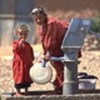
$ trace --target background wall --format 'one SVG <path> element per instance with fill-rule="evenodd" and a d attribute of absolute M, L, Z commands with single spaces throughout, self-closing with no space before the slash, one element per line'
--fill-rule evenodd
<path fill-rule="evenodd" d="M 56 16 L 57 18 L 65 20 L 65 18 L 69 18 L 69 19 L 73 17 L 78 17 L 85 18 L 98 16 L 100 13 L 100 0 L 35 0 L 35 2 L 36 6 L 40 6 L 38 5 L 45 7 L 50 14 L 51 15 Z"/>
<path fill-rule="evenodd" d="M 29 26 L 30 30 L 30 34 L 27 40 L 31 43 L 33 43 L 34 39 L 33 38 L 33 34 L 34 28 L 32 20 L 30 16 L 29 15 L 29 14 L 33 8 L 34 6 L 34 0 L 0 0 L 0 46 L 7 46 L 11 45 L 13 40 L 16 38 L 14 34 L 12 33 L 14 33 L 14 29 L 16 25 L 21 24 L 27 24 Z"/>

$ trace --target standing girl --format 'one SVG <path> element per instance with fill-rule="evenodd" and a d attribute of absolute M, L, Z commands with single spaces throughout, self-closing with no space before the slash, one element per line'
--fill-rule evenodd
<path fill-rule="evenodd" d="M 33 52 L 34 53 L 32 48 L 31 46 L 26 40 L 27 37 L 29 32 L 28 26 L 24 25 L 19 25 L 15 30 L 15 34 L 17 35 L 18 39 L 14 41 L 13 42 L 13 56 L 14 54 L 13 63 L 13 67 L 12 65 L 13 73 L 13 77 L 15 86 L 17 93 L 16 91 L 16 95 L 21 95 L 21 89 L 24 88 L 26 94 L 28 91 L 28 87 L 31 85 L 32 81 L 30 78 L 29 73 L 29 71 L 32 65 L 33 65 L 34 56 Z"/>

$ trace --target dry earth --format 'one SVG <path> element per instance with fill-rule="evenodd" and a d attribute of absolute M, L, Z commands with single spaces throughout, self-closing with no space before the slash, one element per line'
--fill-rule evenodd
<path fill-rule="evenodd" d="M 13 47 L 3 47 L 1 48 L 0 46 L 0 94 L 1 92 L 14 91 L 12 76 L 12 59 L 11 61 L 12 57 L 12 53 L 11 48 Z M 91 74 L 97 76 L 98 78 L 96 86 L 96 88 L 99 88 L 100 90 L 100 51 L 82 51 L 82 56 L 81 60 L 80 58 L 81 62 L 78 67 L 78 71 L 81 72 L 88 72 L 86 73 Z M 35 83 L 30 87 L 30 90 L 48 90 L 53 89 L 53 87 L 51 83 L 50 83 L 43 85 L 39 85 Z M 37 53 L 41 51 L 41 47 L 42 46 L 38 45 L 33 47 L 35 52 L 37 52 Z"/>

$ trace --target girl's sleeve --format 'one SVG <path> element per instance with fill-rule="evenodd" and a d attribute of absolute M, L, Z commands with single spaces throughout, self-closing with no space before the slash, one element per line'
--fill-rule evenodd
<path fill-rule="evenodd" d="M 32 57 L 31 55 L 32 60 L 33 62 L 35 58 L 34 54 L 34 51 L 32 47 L 31 48 L 31 53 Z"/>

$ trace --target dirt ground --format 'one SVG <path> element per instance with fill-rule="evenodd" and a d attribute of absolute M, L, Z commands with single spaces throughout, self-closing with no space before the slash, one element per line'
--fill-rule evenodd
<path fill-rule="evenodd" d="M 0 49 L 0 92 L 15 91 L 14 89 L 12 77 L 12 53 L 11 48 L 13 47 L 3 47 L 1 48 Z M 82 51 L 82 58 L 80 60 L 81 62 L 78 67 L 78 72 L 87 72 L 88 74 L 97 76 L 98 78 L 96 86 L 97 89 L 100 89 L 100 51 Z M 53 89 L 53 85 L 50 83 L 43 85 L 39 85 L 35 83 L 30 87 L 30 90 L 51 90 Z M 41 45 L 38 45 L 33 47 L 36 54 L 40 54 L 38 53 L 43 50 L 41 50 Z"/>

